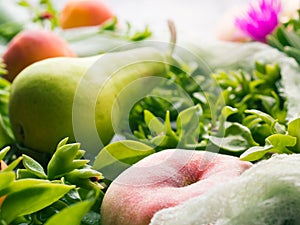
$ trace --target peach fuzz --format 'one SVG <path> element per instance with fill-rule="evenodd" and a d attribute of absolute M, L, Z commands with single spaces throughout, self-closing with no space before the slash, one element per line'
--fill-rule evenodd
<path fill-rule="evenodd" d="M 36 30 L 25 30 L 16 35 L 13 39 L 9 44 L 3 56 L 3 60 L 6 65 L 6 69 L 8 70 L 8 74 L 4 77 L 9 81 L 13 81 L 16 76 L 26 67 L 33 63 L 47 58 L 56 57 L 61 57 L 65 56 L 70 57 L 75 57 L 76 55 L 70 48 L 67 42 L 50 30 L 38 29 Z"/>
<path fill-rule="evenodd" d="M 99 0 L 72 0 L 67 2 L 60 14 L 60 26 L 64 29 L 72 28 L 76 27 L 91 26 L 100 25 L 106 21 L 114 17 L 114 15 L 110 9 L 103 2 Z"/>
<path fill-rule="evenodd" d="M 5 162 L 4 161 L 0 161 L 0 171 L 6 168 L 7 166 Z M 4 200 L 5 200 L 5 196 L 1 196 L 3 197 L 0 197 L 0 209 Z"/>
<path fill-rule="evenodd" d="M 164 208 L 175 206 L 193 197 L 199 196 L 208 190 L 216 186 L 229 181 L 238 176 L 253 165 L 251 163 L 241 161 L 236 157 L 201 151 L 175 149 L 171 150 L 165 150 L 149 156 L 140 161 L 119 175 L 111 184 L 108 188 L 103 200 L 101 208 L 101 224 L 106 225 L 148 225 L 154 213 Z"/>

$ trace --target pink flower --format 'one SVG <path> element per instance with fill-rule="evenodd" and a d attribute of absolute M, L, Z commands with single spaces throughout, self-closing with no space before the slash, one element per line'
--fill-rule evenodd
<path fill-rule="evenodd" d="M 279 23 L 279 14 L 281 10 L 281 5 L 280 0 L 258 0 L 257 4 L 250 4 L 250 7 L 246 13 L 246 14 L 242 16 L 235 19 L 235 26 L 243 32 L 254 40 L 262 42 L 265 42 L 267 35 L 271 33 L 276 28 Z"/>

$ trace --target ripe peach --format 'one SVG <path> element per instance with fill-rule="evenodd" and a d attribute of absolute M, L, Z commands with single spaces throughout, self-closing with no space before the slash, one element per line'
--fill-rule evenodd
<path fill-rule="evenodd" d="M 9 73 L 5 77 L 8 81 L 13 81 L 16 76 L 26 67 L 33 63 L 47 58 L 63 56 L 76 57 L 75 53 L 69 48 L 67 42 L 50 30 L 39 29 L 35 30 L 25 30 L 16 35 L 13 39 L 9 44 L 6 51 L 3 56 L 3 60 Z"/>
<path fill-rule="evenodd" d="M 193 197 L 201 195 L 206 191 L 214 187 L 230 180 L 238 176 L 251 166 L 251 163 L 241 161 L 236 157 L 201 151 L 197 151 L 175 149 L 171 150 L 165 150 L 147 157 L 137 163 L 119 175 L 110 185 L 104 197 L 101 209 L 102 225 L 148 225 L 154 213 L 161 209 L 175 206 Z"/>
<path fill-rule="evenodd" d="M 60 15 L 60 26 L 64 29 L 77 27 L 88 26 L 92 26 L 99 25 L 108 20 L 114 17 L 114 15 L 108 7 L 100 0 L 72 0 L 67 2 Z"/>
<path fill-rule="evenodd" d="M 5 162 L 4 161 L 0 161 L 0 171 L 6 168 L 7 166 Z M 5 200 L 5 196 L 1 196 L 3 197 L 0 197 L 0 209 L 4 200 Z"/>

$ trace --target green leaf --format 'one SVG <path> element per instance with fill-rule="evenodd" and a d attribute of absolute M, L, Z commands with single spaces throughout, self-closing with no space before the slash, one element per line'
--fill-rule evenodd
<path fill-rule="evenodd" d="M 156 136 L 157 135 L 163 134 L 165 130 L 164 128 L 164 124 L 156 117 L 149 111 L 148 110 L 144 110 L 144 119 L 146 124 L 150 131 L 152 135 Z"/>
<path fill-rule="evenodd" d="M 1 210 L 1 218 L 7 222 L 7 224 L 11 223 L 15 218 L 29 214 L 33 213 L 46 207 L 58 200 L 69 191 L 75 187 L 73 186 L 69 186 L 61 184 L 48 183 L 44 184 L 41 184 L 23 189 L 19 191 L 12 193 L 8 194 L 3 204 Z"/>
<path fill-rule="evenodd" d="M 287 47 L 284 47 L 284 52 L 289 56 L 294 58 L 298 63 L 299 65 L 300 63 L 300 49 L 297 49 L 289 46 L 285 46 Z"/>
<path fill-rule="evenodd" d="M 40 178 L 37 176 L 33 173 L 27 169 L 18 169 L 16 173 L 17 175 L 17 179 L 33 178 Z"/>
<path fill-rule="evenodd" d="M 275 99 L 271 96 L 261 95 L 257 95 L 257 98 L 261 100 L 262 104 L 265 108 L 271 110 L 267 112 L 271 112 L 272 108 L 276 105 L 276 99 Z"/>
<path fill-rule="evenodd" d="M 254 128 L 256 126 L 262 122 L 263 120 L 255 115 L 248 115 L 250 116 L 246 116 L 243 120 L 242 124 L 245 126 L 246 126 L 250 129 Z"/>
<path fill-rule="evenodd" d="M 80 225 L 81 223 L 81 221 L 84 216 L 89 210 L 92 206 L 93 205 L 93 201 L 92 201 L 86 200 L 88 201 L 83 201 L 72 205 L 62 210 L 58 213 L 51 217 L 45 224 L 46 225 L 54 225 L 63 224 L 68 225 L 66 224 L 73 225 Z"/>
<path fill-rule="evenodd" d="M 42 184 L 50 184 L 50 181 L 48 180 L 34 179 L 28 178 L 30 179 L 23 179 L 14 181 L 5 191 L 5 193 L 14 193 L 30 187 L 36 186 Z"/>
<path fill-rule="evenodd" d="M 118 22 L 118 18 L 117 17 L 113 17 L 115 18 L 110 19 L 102 24 L 101 24 L 100 28 L 100 32 L 106 30 L 112 31 L 116 30 Z"/>
<path fill-rule="evenodd" d="M 219 118 L 219 125 L 220 123 L 218 134 L 220 135 L 224 135 L 225 131 L 225 123 L 227 119 L 229 116 L 238 112 L 238 109 L 228 106 L 227 106 L 223 107 L 223 108 L 221 112 L 221 114 Z"/>
<path fill-rule="evenodd" d="M 278 50 L 283 51 L 284 47 L 277 38 L 273 35 L 269 35 L 268 34 L 267 39 L 268 44 L 274 47 L 280 49 Z"/>
<path fill-rule="evenodd" d="M 147 26 L 143 31 L 139 31 L 135 33 L 131 36 L 128 38 L 132 41 L 140 41 L 146 39 L 152 35 L 152 33 Z"/>
<path fill-rule="evenodd" d="M 264 147 L 260 146 L 253 147 L 244 152 L 241 156 L 240 155 L 241 160 L 250 161 L 256 161 L 261 159 L 268 153 L 274 154 L 275 153 L 281 154 L 286 153 L 291 153 L 287 147 L 291 147 L 295 145 L 296 143 L 296 138 L 288 135 L 278 134 L 274 134 L 266 138 L 266 144 Z"/>
<path fill-rule="evenodd" d="M 176 138 L 175 140 L 172 136 L 166 135 L 159 135 L 161 136 L 157 136 L 151 139 L 150 142 L 156 146 L 159 149 L 173 148 L 178 147 L 178 142 Z"/>
<path fill-rule="evenodd" d="M 265 74 L 266 70 L 265 72 L 265 64 L 262 63 L 258 61 L 255 61 L 255 69 L 254 73 L 256 73 L 257 72 L 261 74 Z"/>
<path fill-rule="evenodd" d="M 13 171 L 18 165 L 21 161 L 22 161 L 23 157 L 18 157 L 18 158 L 9 164 L 3 171 Z"/>
<path fill-rule="evenodd" d="M 271 127 L 267 124 L 259 117 L 258 117 L 255 115 L 247 115 L 243 120 L 242 124 L 250 129 L 252 135 L 256 142 L 257 142 L 261 145 L 264 145 L 265 143 L 265 139 L 269 136 L 273 134 Z"/>
<path fill-rule="evenodd" d="M 293 153 L 286 147 L 292 147 L 296 145 L 297 139 L 298 138 L 289 135 L 279 134 L 273 134 L 266 139 L 266 145 L 271 145 L 275 148 L 272 149 L 277 153 L 281 154 L 284 153 L 289 153 L 287 154 Z"/>
<path fill-rule="evenodd" d="M 101 171 L 106 178 L 112 180 L 122 172 L 133 164 L 137 162 L 147 156 L 151 154 L 155 153 L 155 150 L 151 147 L 140 142 L 128 140 L 122 140 L 124 141 L 115 142 L 108 145 L 103 148 L 97 156 L 94 163 L 93 168 L 96 170 Z"/>
<path fill-rule="evenodd" d="M 273 149 L 273 146 L 269 145 L 265 146 L 255 146 L 250 148 L 246 151 L 240 156 L 240 159 L 246 161 L 256 161 L 262 159 L 269 151 Z"/>
<path fill-rule="evenodd" d="M 63 139 L 58 143 L 57 148 L 57 149 L 61 147 L 62 147 L 67 144 L 69 138 L 67 137 Z"/>
<path fill-rule="evenodd" d="M 167 139 L 166 146 L 171 145 L 169 146 L 173 146 L 173 145 L 178 143 L 178 139 L 177 135 L 173 130 L 171 124 L 170 113 L 169 109 L 166 113 L 165 118 L 164 130 L 165 130 L 164 132 L 168 140 Z"/>
<path fill-rule="evenodd" d="M 86 152 L 85 150 L 78 150 L 78 151 L 74 159 L 79 159 L 83 158 Z"/>
<path fill-rule="evenodd" d="M 198 105 L 188 108 L 179 113 L 176 122 L 177 133 L 179 141 L 178 146 L 178 147 L 183 146 L 187 144 L 193 145 L 198 143 L 198 140 L 200 132 L 200 125 L 201 121 L 200 120 L 203 113 L 202 107 L 198 104 Z"/>
<path fill-rule="evenodd" d="M 6 155 L 10 149 L 10 147 L 8 146 L 4 148 L 0 151 L 0 161 L 3 160 Z"/>
<path fill-rule="evenodd" d="M 152 141 L 150 142 L 156 146 L 164 147 L 165 146 L 170 146 L 169 139 L 167 135 L 162 135 L 154 137 L 149 141 Z"/>
<path fill-rule="evenodd" d="M 265 65 L 266 73 L 266 78 L 264 78 L 268 81 L 273 81 L 273 82 L 280 78 L 280 69 L 278 64 L 276 63 L 272 64 L 267 64 Z"/>
<path fill-rule="evenodd" d="M 230 136 L 222 137 L 218 137 L 212 136 L 210 137 L 210 141 L 215 145 L 219 147 L 224 150 L 232 152 L 241 152 L 246 150 L 249 146 L 247 140 L 246 141 L 243 137 L 236 135 L 238 136 L 228 135 Z"/>
<path fill-rule="evenodd" d="M 279 26 L 275 31 L 276 38 L 277 38 L 280 43 L 284 46 L 288 46 L 289 44 L 288 40 L 286 38 L 284 30 L 285 28 L 283 26 Z"/>
<path fill-rule="evenodd" d="M 48 174 L 48 178 L 51 180 L 57 178 L 58 178 L 75 169 L 82 167 L 87 164 L 90 160 L 82 160 L 76 159 L 77 156 L 80 152 L 80 144 L 76 143 L 62 145 L 66 142 L 65 138 L 63 141 L 59 143 L 57 150 L 56 150 L 48 164 L 47 168 Z"/>
<path fill-rule="evenodd" d="M 258 110 L 252 109 L 250 110 L 245 110 L 245 113 L 247 113 L 255 115 L 260 118 L 271 127 L 273 132 L 276 133 L 284 134 L 286 131 L 284 126 L 280 124 L 273 118 L 268 114 Z"/>
<path fill-rule="evenodd" d="M 250 147 L 258 145 L 254 140 L 249 129 L 246 127 L 238 123 L 233 123 L 227 128 L 226 128 L 224 137 L 218 137 L 212 136 L 210 137 L 210 141 L 217 146 L 224 150 L 232 152 L 240 152 L 244 151 Z"/>
<path fill-rule="evenodd" d="M 70 172 L 65 175 L 65 179 L 70 182 L 70 183 L 82 188 L 89 189 L 103 189 L 103 185 L 102 187 L 97 181 L 102 179 L 104 178 L 101 173 L 89 167 L 81 169 L 76 169 Z"/>
<path fill-rule="evenodd" d="M 290 46 L 296 48 L 296 49 L 300 49 L 300 36 L 295 33 L 292 31 L 287 31 L 286 29 L 282 29 L 282 31 L 286 39 L 289 43 Z"/>
<path fill-rule="evenodd" d="M 90 210 L 90 211 L 86 213 L 81 222 L 81 225 L 92 225 L 101 224 L 101 218 L 100 213 L 95 212 Z"/>
<path fill-rule="evenodd" d="M 293 146 L 289 148 L 294 152 L 299 153 L 300 151 L 300 118 L 297 118 L 293 120 L 288 123 L 288 134 L 297 138 L 297 143 Z"/>
<path fill-rule="evenodd" d="M 23 154 L 23 164 L 26 169 L 33 174 L 42 179 L 48 178 L 44 171 L 43 167 L 37 162 L 35 160 L 28 156 Z"/>
<path fill-rule="evenodd" d="M 12 184 L 15 179 L 15 173 L 11 171 L 9 172 L 0 172 L 0 189 L 1 191 L 7 188 Z M 2 196 L 1 193 L 0 196 Z"/>

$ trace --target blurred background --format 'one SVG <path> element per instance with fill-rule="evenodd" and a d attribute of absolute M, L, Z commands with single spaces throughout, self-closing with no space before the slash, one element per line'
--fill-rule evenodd
<path fill-rule="evenodd" d="M 125 1 L 115 0 L 104 0 L 115 12 L 119 16 L 120 20 L 127 20 L 135 26 L 141 26 L 145 24 L 151 24 L 152 29 L 163 29 L 166 25 L 166 20 L 170 19 L 174 21 L 179 32 L 184 31 L 186 36 L 200 36 L 204 38 L 213 38 L 216 33 L 216 29 L 219 25 L 220 21 L 224 19 L 224 15 L 229 11 L 239 6 L 242 6 L 248 2 L 248 0 L 187 0 L 129 0 Z"/>
<path fill-rule="evenodd" d="M 152 31 L 156 31 L 161 34 L 167 33 L 167 28 L 166 22 L 169 18 L 175 22 L 178 32 L 184 32 L 185 36 L 208 38 L 215 38 L 218 26 L 219 28 L 221 20 L 226 20 L 226 15 L 228 12 L 245 5 L 251 0 L 184 0 L 186 1 L 180 0 L 103 0 L 115 13 L 119 19 L 119 21 L 127 21 L 131 23 L 134 28 L 142 28 L 146 25 L 150 26 Z M 62 7 L 67 0 L 54 0 L 56 3 L 58 8 Z"/>

